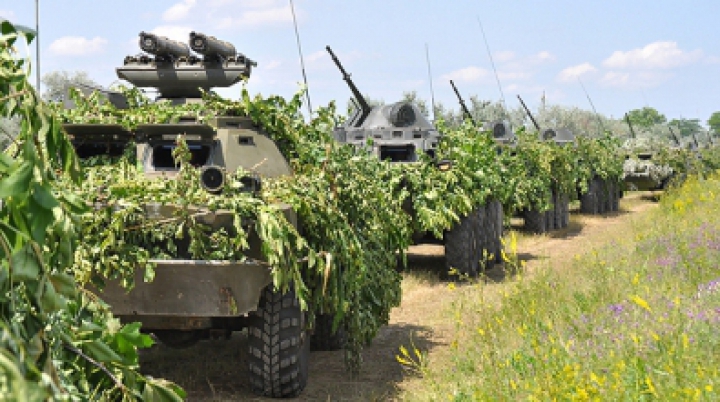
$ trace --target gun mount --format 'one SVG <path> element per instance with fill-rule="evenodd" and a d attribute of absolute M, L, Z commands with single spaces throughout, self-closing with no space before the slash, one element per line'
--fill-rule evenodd
<path fill-rule="evenodd" d="M 326 45 L 326 49 L 337 66 L 343 75 L 343 80 L 345 80 L 357 102 L 360 106 L 360 114 L 356 118 L 352 119 L 355 127 L 360 127 L 371 112 L 371 108 L 351 79 L 351 75 L 346 71 L 330 47 Z"/>
<path fill-rule="evenodd" d="M 148 88 L 155 88 L 159 91 L 161 99 L 170 99 L 177 103 L 182 103 L 193 98 L 200 98 L 202 92 L 217 87 L 229 87 L 244 79 L 249 78 L 252 68 L 258 64 L 241 53 L 236 53 L 235 48 L 232 44 L 194 31 L 190 33 L 190 45 L 141 31 L 139 43 L 141 50 L 149 53 L 126 57 L 123 66 L 116 69 L 118 77 L 128 81 L 137 87 Z M 202 59 L 192 54 L 190 49 L 202 55 Z"/>
<path fill-rule="evenodd" d="M 543 141 L 548 141 L 552 140 L 558 144 L 563 145 L 574 142 L 575 136 L 568 128 L 553 128 L 541 129 L 541 128 L 528 108 L 521 97 L 517 95 L 520 102 L 535 127 L 539 132 L 539 138 Z"/>

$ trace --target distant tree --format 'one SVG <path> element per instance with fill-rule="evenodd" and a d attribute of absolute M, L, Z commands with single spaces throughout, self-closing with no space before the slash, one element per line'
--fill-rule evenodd
<path fill-rule="evenodd" d="M 66 71 L 54 71 L 44 75 L 42 78 L 42 82 L 45 86 L 45 91 L 41 96 L 47 101 L 58 102 L 62 102 L 65 98 L 67 91 L 67 87 L 76 84 L 81 84 L 95 86 L 100 86 L 90 78 L 87 72 L 83 71 L 77 71 L 70 73 Z"/>
<path fill-rule="evenodd" d="M 703 130 L 699 119 L 691 119 L 682 118 L 678 119 L 673 119 L 668 123 L 675 128 L 677 134 L 682 137 L 689 137 L 694 134 L 698 135 L 697 134 Z"/>
<path fill-rule="evenodd" d="M 402 101 L 407 102 L 413 103 L 419 108 L 421 112 L 426 118 L 430 118 L 430 110 L 427 101 L 418 97 L 417 91 L 410 91 L 406 92 L 403 92 L 403 96 Z"/>
<path fill-rule="evenodd" d="M 714 135 L 720 135 L 720 111 L 716 112 L 714 112 L 708 120 L 707 123 Z"/>
<path fill-rule="evenodd" d="M 627 114 L 632 124 L 637 127 L 648 129 L 655 125 L 665 123 L 667 120 L 666 116 L 665 116 L 652 107 L 644 107 L 641 109 L 634 109 L 628 112 Z"/>

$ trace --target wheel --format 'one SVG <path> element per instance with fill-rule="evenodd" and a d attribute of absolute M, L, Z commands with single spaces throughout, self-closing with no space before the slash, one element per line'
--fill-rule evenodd
<path fill-rule="evenodd" d="M 563 195 L 558 192 L 553 192 L 554 212 L 554 225 L 555 229 L 561 229 L 565 227 L 563 224 Z"/>
<path fill-rule="evenodd" d="M 189 331 L 171 330 L 157 330 L 152 333 L 165 345 L 174 349 L 183 349 L 191 347 L 198 343 L 202 336 L 200 332 L 193 330 Z"/>
<path fill-rule="evenodd" d="M 527 231 L 538 234 L 546 233 L 546 215 L 544 212 L 540 212 L 536 210 L 527 210 L 523 212 L 524 222 L 524 227 Z"/>
<path fill-rule="evenodd" d="M 614 191 L 613 196 L 614 194 L 613 203 L 613 211 L 619 211 L 619 204 L 620 200 L 622 197 L 622 191 L 620 187 L 620 183 L 616 182 L 614 182 Z"/>
<path fill-rule="evenodd" d="M 503 263 L 502 254 L 503 247 L 502 244 L 502 238 L 504 231 L 504 216 L 503 207 L 501 203 L 497 200 L 493 200 L 491 205 L 493 206 L 495 226 L 495 230 L 493 234 L 493 252 L 495 259 L 495 263 Z"/>
<path fill-rule="evenodd" d="M 479 214 L 475 211 L 464 217 L 451 229 L 445 233 L 444 239 L 446 268 L 449 271 L 454 268 L 459 274 L 473 277 L 477 275 L 478 271 L 478 254 L 475 239 L 476 234 L 480 231 L 478 230 L 479 222 Z"/>
<path fill-rule="evenodd" d="M 299 302 L 292 289 L 282 294 L 270 285 L 263 291 L 257 311 L 250 314 L 248 329 L 248 359 L 251 388 L 257 395 L 272 397 L 294 397 L 299 395 L 307 384 L 310 346 L 305 320 L 305 315 L 301 310 Z"/>
<path fill-rule="evenodd" d="M 570 204 L 569 197 L 567 194 L 562 194 L 561 197 L 562 213 L 562 217 L 561 221 L 562 223 L 562 227 L 564 228 L 569 226 L 570 217 L 569 202 Z"/>
<path fill-rule="evenodd" d="M 314 351 L 333 351 L 342 349 L 346 345 L 347 335 L 341 324 L 334 333 L 333 330 L 333 325 L 334 315 L 330 314 L 316 314 L 315 321 L 314 331 L 310 339 L 310 348 Z"/>
<path fill-rule="evenodd" d="M 595 179 L 591 179 L 588 185 L 588 191 L 580 196 L 581 204 L 581 212 L 587 214 L 598 214 L 599 210 L 598 203 L 599 205 L 598 183 Z"/>

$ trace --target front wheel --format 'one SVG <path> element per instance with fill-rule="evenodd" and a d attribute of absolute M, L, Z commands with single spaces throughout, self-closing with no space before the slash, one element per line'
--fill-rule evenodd
<path fill-rule="evenodd" d="M 299 302 L 292 288 L 283 294 L 276 290 L 271 285 L 263 291 L 257 311 L 251 314 L 248 327 L 249 371 L 251 386 L 254 392 L 259 395 L 278 398 L 299 396 L 307 384 L 310 343 L 306 327 L 305 314 L 301 310 Z"/>

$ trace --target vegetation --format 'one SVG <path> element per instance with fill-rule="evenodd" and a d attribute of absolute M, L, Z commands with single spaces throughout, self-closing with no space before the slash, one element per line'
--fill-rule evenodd
<path fill-rule="evenodd" d="M 410 345 L 399 352 L 398 360 L 420 376 L 409 384 L 403 396 L 407 400 L 646 400 L 717 400 L 717 385 L 720 380 L 716 350 L 720 342 L 716 331 L 720 288 L 716 263 L 720 255 L 720 222 L 715 212 L 720 202 L 720 177 L 715 175 L 708 179 L 693 178 L 663 197 L 658 208 L 623 228 L 622 238 L 611 235 L 607 244 L 599 245 L 559 266 L 548 266 L 523 275 L 502 288 L 498 300 L 488 297 L 491 285 L 477 284 L 456 288 L 452 303 L 441 314 L 454 320 L 451 349 L 436 360 Z M 509 264 L 516 260 L 510 254 Z"/>
<path fill-rule="evenodd" d="M 178 387 L 165 381 L 144 377 L 138 371 L 137 349 L 150 346 L 153 340 L 140 333 L 138 324 L 122 325 L 113 317 L 105 305 L 92 294 L 76 287 L 72 269 L 79 238 L 78 216 L 86 210 L 84 203 L 72 192 L 56 192 L 56 184 L 61 181 L 78 185 L 81 179 L 79 167 L 73 148 L 56 120 L 28 82 L 26 61 L 15 59 L 13 44 L 24 40 L 31 41 L 32 37 L 17 32 L 9 22 L 2 22 L 0 41 L 0 114 L 7 118 L 18 118 L 21 122 L 20 130 L 15 140 L 12 155 L 0 154 L 0 194 L 2 201 L 0 212 L 0 394 L 4 399 L 21 401 L 54 399 L 75 400 L 179 400 L 184 394 Z"/>

